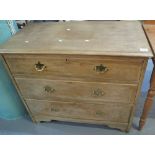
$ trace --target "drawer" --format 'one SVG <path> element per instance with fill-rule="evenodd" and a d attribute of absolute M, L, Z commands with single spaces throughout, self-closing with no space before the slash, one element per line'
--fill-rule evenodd
<path fill-rule="evenodd" d="M 118 82 L 118 81 L 122 83 L 127 81 L 131 83 L 136 82 L 138 82 L 140 76 L 142 63 L 143 63 L 143 59 L 128 58 L 106 57 L 88 56 L 90 57 L 82 56 L 73 56 L 65 55 L 67 56 L 61 55 L 63 56 L 45 55 L 5 55 L 5 58 L 10 68 L 12 73 L 17 77 L 20 77 L 20 75 L 24 75 L 24 77 L 31 77 L 35 76 L 41 78 L 65 79 L 72 78 L 72 79 L 92 81 L 101 81 L 108 82 L 106 81 L 114 82 Z"/>
<path fill-rule="evenodd" d="M 77 103 L 72 103 L 53 101 L 53 102 L 37 100 L 26 100 L 28 106 L 33 116 L 37 118 L 43 116 L 51 116 L 51 120 L 55 117 L 64 118 L 68 118 L 94 120 L 103 120 L 112 122 L 116 122 L 127 123 L 130 116 L 131 108 L 133 106 L 126 105 L 128 106 L 110 106 L 106 104 L 105 105 L 97 104 Z"/>
<path fill-rule="evenodd" d="M 122 103 L 125 104 L 133 103 L 135 99 L 137 88 L 137 86 L 133 84 L 127 85 L 129 84 L 117 84 L 109 83 L 89 82 L 72 81 L 52 80 L 38 79 L 30 78 L 16 78 L 16 81 L 21 91 L 23 96 L 28 99 L 50 100 L 59 100 L 66 101 L 64 100 L 70 101 L 81 100 L 85 100 L 86 102 L 97 101 L 102 103 L 103 101 L 116 102 Z"/>

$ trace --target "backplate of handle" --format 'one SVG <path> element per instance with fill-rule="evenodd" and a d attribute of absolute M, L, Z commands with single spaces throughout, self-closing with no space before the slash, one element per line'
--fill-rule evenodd
<path fill-rule="evenodd" d="M 98 88 L 94 90 L 93 91 L 93 96 L 97 97 L 101 97 L 105 95 L 103 94 L 105 94 L 103 90 L 99 88 Z"/>
<path fill-rule="evenodd" d="M 96 111 L 96 115 L 99 116 L 101 116 L 105 114 L 101 111 Z"/>
<path fill-rule="evenodd" d="M 36 71 L 42 71 L 47 67 L 39 61 L 35 64 L 35 67 Z"/>
<path fill-rule="evenodd" d="M 51 107 L 51 112 L 59 112 L 59 109 Z"/>
<path fill-rule="evenodd" d="M 100 73 L 104 73 L 108 71 L 109 70 L 105 65 L 101 64 L 96 66 L 95 67 L 95 71 Z"/>
<path fill-rule="evenodd" d="M 45 92 L 50 93 L 54 93 L 56 90 L 53 88 L 49 86 L 45 86 L 44 88 Z"/>

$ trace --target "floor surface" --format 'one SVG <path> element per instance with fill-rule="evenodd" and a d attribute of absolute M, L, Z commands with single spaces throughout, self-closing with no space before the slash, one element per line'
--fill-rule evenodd
<path fill-rule="evenodd" d="M 140 131 L 137 129 L 139 120 L 139 118 L 135 117 L 133 122 L 133 126 L 130 131 L 129 133 L 122 132 L 116 129 L 112 129 L 104 126 L 102 125 L 98 125 L 82 124 L 78 123 L 60 122 L 58 121 L 34 124 L 29 118 L 24 118 L 13 121 L 0 120 L 0 134 L 3 135 L 154 135 L 155 133 L 155 119 L 151 118 L 148 119 L 146 125 L 142 131 Z"/>

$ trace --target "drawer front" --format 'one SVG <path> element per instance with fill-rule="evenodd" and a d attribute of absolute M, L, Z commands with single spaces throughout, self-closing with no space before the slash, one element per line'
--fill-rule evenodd
<path fill-rule="evenodd" d="M 35 76 L 45 78 L 49 78 L 53 77 L 58 78 L 63 78 L 83 79 L 81 80 L 86 79 L 90 81 L 109 81 L 113 82 L 117 81 L 122 82 L 127 81 L 131 83 L 134 82 L 138 82 L 140 76 L 142 63 L 142 59 L 138 59 L 132 58 L 133 59 L 121 58 L 106 58 L 93 57 L 89 57 L 61 56 L 51 56 L 53 55 L 46 56 L 34 55 L 36 56 L 28 55 L 5 55 L 6 60 L 10 68 L 12 73 L 16 76 L 23 75 L 29 77 Z"/>
<path fill-rule="evenodd" d="M 77 103 L 58 102 L 54 101 L 53 102 L 34 100 L 26 100 L 27 103 L 34 117 L 37 117 L 47 115 L 51 116 L 51 120 L 53 115 L 53 117 L 71 118 L 80 119 L 103 120 L 107 121 L 116 122 L 127 123 L 130 116 L 131 106 L 127 105 L 128 106 L 113 106 L 97 104 Z"/>
<path fill-rule="evenodd" d="M 128 85 L 120 84 L 103 83 L 95 82 L 86 82 L 72 81 L 52 80 L 39 79 L 29 78 L 23 79 L 25 78 L 16 78 L 16 81 L 24 97 L 28 99 L 50 100 L 60 100 L 64 101 L 65 100 L 69 101 L 80 100 L 84 100 L 89 102 L 92 101 L 97 101 L 102 103 L 102 101 L 116 102 L 125 103 L 130 104 L 128 103 L 133 103 L 135 98 L 137 87 L 137 86 L 133 84 Z"/>

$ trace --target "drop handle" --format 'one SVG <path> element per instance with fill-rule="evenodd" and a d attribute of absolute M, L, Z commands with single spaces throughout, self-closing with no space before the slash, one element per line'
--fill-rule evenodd
<path fill-rule="evenodd" d="M 96 114 L 97 116 L 101 116 L 105 114 L 101 111 L 97 111 Z"/>
<path fill-rule="evenodd" d="M 45 86 L 44 88 L 45 92 L 50 93 L 54 93 L 56 90 L 53 88 L 49 86 Z"/>
<path fill-rule="evenodd" d="M 59 112 L 59 109 L 55 108 L 52 107 L 51 110 L 51 112 Z"/>
<path fill-rule="evenodd" d="M 39 61 L 35 64 L 35 70 L 39 72 L 43 71 L 46 67 L 46 66 Z"/>
<path fill-rule="evenodd" d="M 92 95 L 96 97 L 101 97 L 105 95 L 105 93 L 102 89 L 98 88 L 94 90 L 93 89 Z"/>
<path fill-rule="evenodd" d="M 94 70 L 97 72 L 102 73 L 104 73 L 108 71 L 109 70 L 108 67 L 102 64 L 95 66 Z"/>

